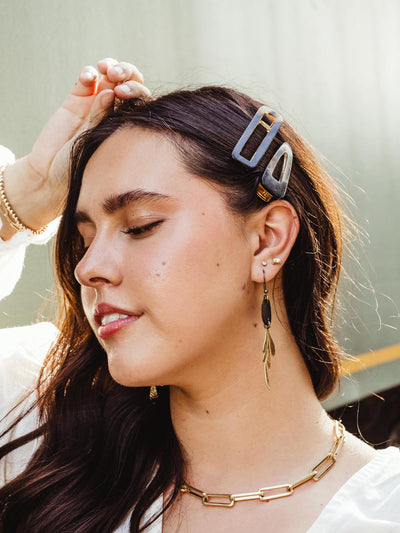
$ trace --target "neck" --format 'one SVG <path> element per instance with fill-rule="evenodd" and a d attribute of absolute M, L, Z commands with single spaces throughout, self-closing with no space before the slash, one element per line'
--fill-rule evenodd
<path fill-rule="evenodd" d="M 284 332 L 283 326 L 279 323 L 273 332 L 277 354 L 272 363 L 271 372 L 271 390 L 267 389 L 264 379 L 261 349 L 258 364 L 254 358 L 241 356 L 240 360 L 247 362 L 239 370 L 216 383 L 214 379 L 201 379 L 195 386 L 185 388 L 171 387 L 170 399 L 172 420 L 176 434 L 185 452 L 187 463 L 187 482 L 202 490 L 218 492 L 240 492 L 254 490 L 259 486 L 287 483 L 308 473 L 309 468 L 327 454 L 334 440 L 333 424 L 319 403 L 301 355 L 294 340 Z"/>

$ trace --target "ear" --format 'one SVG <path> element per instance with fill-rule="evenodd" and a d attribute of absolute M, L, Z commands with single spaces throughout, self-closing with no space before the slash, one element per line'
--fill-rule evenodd
<path fill-rule="evenodd" d="M 299 221 L 297 213 L 291 204 L 285 200 L 276 200 L 265 206 L 262 210 L 255 213 L 249 228 L 250 232 L 251 243 L 253 247 L 253 256 L 251 268 L 251 280 L 258 283 L 263 283 L 265 272 L 265 280 L 268 281 L 274 278 L 280 270 L 287 259 L 296 240 L 299 230 Z"/>

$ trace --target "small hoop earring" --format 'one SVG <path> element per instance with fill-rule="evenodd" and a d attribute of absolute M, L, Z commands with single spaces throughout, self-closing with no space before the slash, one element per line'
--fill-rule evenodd
<path fill-rule="evenodd" d="M 262 318 L 265 330 L 265 337 L 263 347 L 263 354 L 264 372 L 266 384 L 268 389 L 271 390 L 269 378 L 268 371 L 271 366 L 271 360 L 275 353 L 275 346 L 271 336 L 269 330 L 271 323 L 271 308 L 270 301 L 268 295 L 268 290 L 266 286 L 265 273 L 263 269 L 263 285 L 264 293 L 261 310 Z"/>

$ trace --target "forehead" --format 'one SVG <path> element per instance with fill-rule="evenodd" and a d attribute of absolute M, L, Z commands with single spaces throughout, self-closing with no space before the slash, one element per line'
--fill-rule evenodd
<path fill-rule="evenodd" d="M 213 236 L 212 241 L 217 240 L 217 234 L 221 234 L 224 238 L 243 238 L 246 220 L 230 209 L 226 201 L 226 190 L 210 181 L 190 173 L 181 161 L 179 151 L 172 142 L 162 135 L 145 129 L 135 127 L 117 131 L 103 142 L 89 160 L 85 169 L 75 213 L 75 223 L 88 223 L 95 226 L 115 220 L 119 223 L 132 215 L 141 215 L 155 211 L 178 222 L 170 227 L 190 229 L 192 237 L 206 233 Z"/>
<path fill-rule="evenodd" d="M 173 143 L 164 136 L 153 131 L 138 127 L 121 129 L 114 133 L 101 144 L 87 163 L 83 176 L 81 189 L 78 201 L 77 210 L 86 209 L 95 203 L 102 202 L 106 196 L 122 194 L 128 191 L 138 189 L 171 196 L 184 202 L 213 202 L 221 203 L 222 196 L 206 181 L 189 173 L 180 159 L 179 153 Z"/>
<path fill-rule="evenodd" d="M 160 135 L 140 128 L 127 128 L 116 132 L 103 142 L 88 161 L 83 175 L 81 193 L 92 192 L 101 187 L 112 187 L 128 185 L 142 186 L 145 184 L 150 185 L 157 176 L 169 174 L 170 169 L 174 175 L 180 169 L 181 165 L 178 159 L 177 152 L 172 144 Z"/>

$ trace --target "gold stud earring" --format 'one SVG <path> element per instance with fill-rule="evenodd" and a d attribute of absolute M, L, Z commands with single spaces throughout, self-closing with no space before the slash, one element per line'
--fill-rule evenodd
<path fill-rule="evenodd" d="M 155 386 L 151 386 L 150 388 L 149 395 L 149 399 L 152 403 L 156 403 L 156 402 L 158 399 L 158 394 L 157 387 Z"/>
<path fill-rule="evenodd" d="M 264 279 L 263 284 L 264 293 L 261 312 L 262 314 L 262 318 L 265 330 L 265 336 L 263 348 L 263 354 L 264 372 L 266 384 L 270 391 L 270 383 L 269 378 L 268 371 L 271 365 L 271 360 L 275 353 L 275 346 L 271 336 L 269 330 L 271 323 L 271 308 L 270 301 L 268 295 L 268 290 L 266 286 L 265 273 L 263 269 L 263 275 Z"/>

